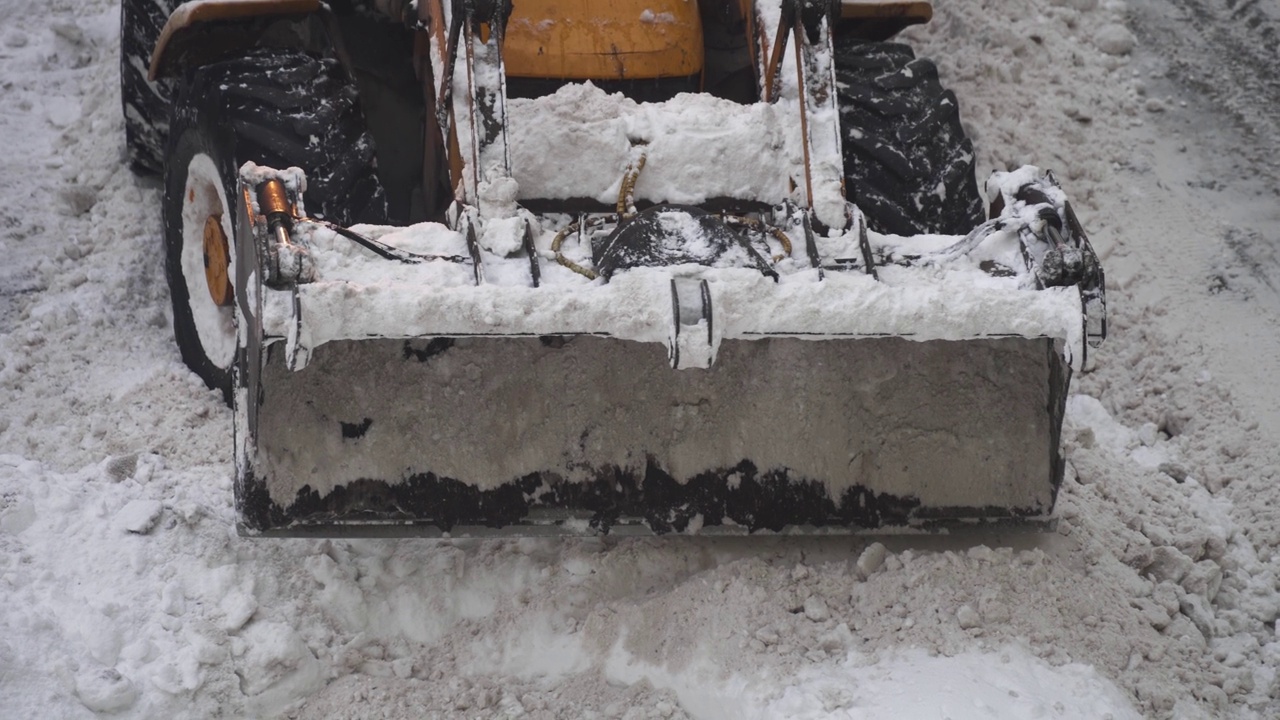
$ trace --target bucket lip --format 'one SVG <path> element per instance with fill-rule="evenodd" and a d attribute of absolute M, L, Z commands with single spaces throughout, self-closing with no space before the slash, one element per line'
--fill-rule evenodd
<path fill-rule="evenodd" d="M 563 521 L 542 523 L 522 523 L 496 528 L 478 524 L 458 525 L 446 533 L 430 521 L 352 521 L 343 523 L 299 522 L 261 530 L 239 521 L 236 526 L 238 536 L 250 538 L 338 538 L 342 539 L 413 538 L 436 539 L 547 537 L 597 537 L 604 534 L 587 520 L 571 519 Z M 697 532 L 673 532 L 662 535 L 669 540 L 677 538 L 832 536 L 892 537 L 946 535 L 954 537 L 968 535 L 985 536 L 993 532 L 1053 533 L 1058 527 L 1058 517 L 1053 514 L 923 521 L 904 526 L 859 527 L 844 525 L 821 526 L 807 525 L 789 526 L 780 532 L 765 529 L 751 530 L 742 526 L 713 526 L 700 528 Z M 653 537 L 657 534 L 638 518 L 620 518 L 607 532 L 614 537 Z"/>
<path fill-rule="evenodd" d="M 435 496 L 437 506 L 452 502 L 450 513 L 471 515 L 454 520 L 408 516 L 400 499 L 391 499 L 392 511 L 381 513 L 367 509 L 345 512 L 317 496 L 282 510 L 263 492 L 253 492 L 244 498 L 237 527 L 239 534 L 251 537 L 483 537 L 704 535 L 709 536 L 776 535 L 935 534 L 999 528 L 1051 530 L 1056 523 L 1051 504 L 1039 507 L 921 507 L 917 499 L 870 492 L 861 486 L 850 487 L 839 507 L 819 491 L 806 493 L 804 483 L 783 488 L 784 480 L 764 492 L 773 493 L 758 504 L 777 508 L 777 514 L 758 523 L 740 522 L 726 515 L 709 524 L 701 513 L 678 515 L 685 506 L 656 504 L 645 512 L 601 510 L 593 511 L 585 507 L 534 507 L 506 523 L 494 517 L 478 516 L 500 504 L 502 495 L 525 490 L 518 481 L 476 495 L 474 504 L 461 502 L 460 483 L 432 478 L 438 488 L 406 487 L 398 494 L 394 486 L 376 482 L 381 494 Z M 715 486 L 714 481 L 695 488 L 700 500 L 732 505 L 740 487 Z M 617 474 L 601 472 L 602 496 L 617 489 Z M 745 491 L 759 493 L 761 486 L 753 486 Z"/>

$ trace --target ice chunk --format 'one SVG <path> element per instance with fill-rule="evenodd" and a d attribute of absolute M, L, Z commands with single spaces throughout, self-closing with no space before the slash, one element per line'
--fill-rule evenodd
<path fill-rule="evenodd" d="M 147 534 L 152 530 L 157 522 L 163 510 L 163 506 L 159 501 L 151 500 L 133 500 L 124 506 L 117 514 L 115 518 L 115 526 L 130 533 Z"/>

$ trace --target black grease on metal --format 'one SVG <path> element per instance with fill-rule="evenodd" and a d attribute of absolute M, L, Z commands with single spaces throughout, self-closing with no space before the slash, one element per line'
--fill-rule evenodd
<path fill-rule="evenodd" d="M 867 225 L 865 221 L 859 222 L 859 244 L 866 274 L 870 275 L 873 279 L 878 280 L 878 273 L 875 266 L 873 253 L 869 241 Z"/>
<path fill-rule="evenodd" d="M 455 342 L 454 338 L 448 337 L 440 337 L 429 340 L 425 347 L 420 348 L 415 346 L 412 341 L 405 340 L 403 348 L 403 357 L 407 360 L 412 358 L 420 362 L 425 362 L 430 358 L 444 352 L 453 346 Z"/>
<path fill-rule="evenodd" d="M 483 275 L 480 251 L 477 235 L 474 223 L 470 221 L 465 221 L 465 237 L 468 249 L 473 265 L 473 273 L 475 285 L 480 286 L 483 282 Z"/>
<path fill-rule="evenodd" d="M 373 419 L 365 417 L 360 423 L 354 423 L 340 422 L 342 437 L 346 439 L 358 439 L 364 436 L 373 424 Z"/>
<path fill-rule="evenodd" d="M 1014 269 L 1001 263 L 989 259 L 979 262 L 979 269 L 994 277 L 1015 277 L 1016 273 Z"/>
<path fill-rule="evenodd" d="M 806 254 L 810 262 L 811 267 L 819 269 L 819 280 L 823 279 L 820 257 L 817 248 L 816 241 L 811 220 L 807 213 L 802 216 L 802 227 L 806 249 Z"/>
<path fill-rule="evenodd" d="M 541 272 L 534 240 L 531 224 L 526 220 L 522 237 L 522 247 L 529 260 L 530 266 L 530 273 L 533 287 L 540 287 L 541 281 Z"/>
<path fill-rule="evenodd" d="M 706 279 L 700 280 L 700 289 L 703 313 L 707 326 L 707 342 L 708 346 L 714 345 L 714 319 L 712 309 L 712 300 L 709 285 Z"/>
<path fill-rule="evenodd" d="M 738 525 L 749 531 L 780 531 L 789 526 L 876 528 L 907 525 L 921 505 L 917 498 L 873 492 L 861 486 L 851 487 L 838 498 L 831 497 L 822 482 L 795 478 L 785 470 L 762 471 L 745 459 L 735 466 L 702 473 L 681 483 L 651 460 L 642 471 L 610 467 L 596 469 L 588 482 L 569 482 L 551 473 L 533 473 L 487 490 L 431 473 L 416 474 L 396 484 L 366 478 L 339 486 L 323 498 L 307 485 L 286 510 L 271 500 L 263 483 L 252 479 L 246 484 L 242 520 L 250 530 L 306 533 L 308 526 L 332 526 L 402 520 L 448 532 L 459 526 L 495 528 L 519 524 L 532 511 L 540 508 L 571 509 L 573 517 L 585 519 L 593 531 L 604 533 L 623 522 L 640 520 L 655 534 L 695 530 L 700 526 Z M 1040 515 L 1042 510 L 975 510 L 975 517 Z"/>

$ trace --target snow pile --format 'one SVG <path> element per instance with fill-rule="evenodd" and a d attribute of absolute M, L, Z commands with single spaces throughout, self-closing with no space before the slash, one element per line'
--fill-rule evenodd
<path fill-rule="evenodd" d="M 514 99 L 509 102 L 512 167 L 522 197 L 544 199 L 591 198 L 611 206 L 616 202 L 625 169 L 634 161 L 635 147 L 642 147 L 648 158 L 635 187 L 636 197 L 674 203 L 695 204 L 717 197 L 781 202 L 791 196 L 787 181 L 804 178 L 799 151 L 783 123 L 798 112 L 796 103 L 741 105 L 707 95 L 683 95 L 663 103 L 639 104 L 619 94 L 608 94 L 590 83 L 567 86 L 551 96 L 535 99 Z M 738 152 L 743 148 L 753 148 L 751 153 Z M 695 136 L 700 142 L 685 141 Z"/>
<path fill-rule="evenodd" d="M 958 91 L 985 170 L 1031 161 L 1058 171 L 1096 245 L 1111 257 L 1112 336 L 1078 386 L 1064 437 L 1070 469 L 1057 533 L 915 538 L 680 538 L 554 541 L 245 541 L 233 533 L 229 413 L 182 366 L 170 338 L 162 269 L 157 186 L 124 170 L 116 79 L 117 7 L 106 0 L 56 1 L 39 18 L 14 2 L 0 8 L 5 151 L 0 168 L 0 525 L 0 705 L 10 717 L 384 716 L 697 718 L 744 717 L 1085 717 L 1272 718 L 1280 714 L 1276 620 L 1280 612 L 1280 511 L 1274 429 L 1245 410 L 1280 400 L 1274 380 L 1237 381 L 1240 358 L 1217 355 L 1219 327 L 1249 315 L 1275 319 L 1275 293 L 1258 281 L 1247 302 L 1232 291 L 1210 297 L 1205 282 L 1221 239 L 1163 199 L 1158 169 L 1189 169 L 1195 160 L 1171 151 L 1131 79 L 1141 43 L 1125 52 L 1123 3 L 1091 0 L 939 2 L 934 24 L 911 34 Z M 1182 295 L 1140 295 L 1185 282 Z"/>

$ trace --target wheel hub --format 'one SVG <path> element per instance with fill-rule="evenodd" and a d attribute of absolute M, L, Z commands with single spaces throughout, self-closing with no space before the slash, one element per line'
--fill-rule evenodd
<path fill-rule="evenodd" d="M 228 241 L 222 227 L 220 215 L 211 215 L 206 218 L 203 230 L 203 261 L 207 285 L 212 300 L 218 307 L 226 307 L 232 305 L 233 291 L 228 272 L 230 263 Z"/>

